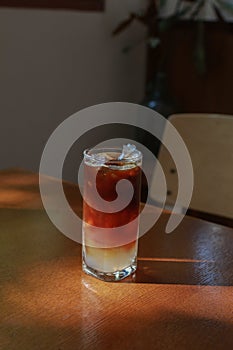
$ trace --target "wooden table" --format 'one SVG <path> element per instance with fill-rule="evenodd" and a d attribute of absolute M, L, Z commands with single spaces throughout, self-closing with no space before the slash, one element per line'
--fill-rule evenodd
<path fill-rule="evenodd" d="M 47 350 L 110 349 L 233 349 L 233 229 L 193 218 L 186 217 L 173 234 L 164 234 L 164 228 L 169 215 L 165 212 L 155 226 L 139 242 L 139 265 L 136 276 L 119 283 L 106 283 L 84 274 L 81 269 L 81 246 L 67 238 L 57 230 L 49 220 L 42 206 L 39 194 L 37 175 L 22 171 L 12 170 L 0 172 L 0 314 L 0 350 L 26 350 L 43 349 Z M 81 212 L 81 202 L 73 185 L 65 184 L 66 192 L 71 204 L 76 208 L 77 212 Z M 146 215 L 154 215 L 152 211 Z"/>

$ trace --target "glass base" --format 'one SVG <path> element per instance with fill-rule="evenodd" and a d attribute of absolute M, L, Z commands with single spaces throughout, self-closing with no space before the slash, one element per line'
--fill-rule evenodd
<path fill-rule="evenodd" d="M 86 265 L 85 261 L 83 259 L 83 262 L 82 267 L 84 272 L 103 281 L 110 282 L 119 281 L 129 276 L 135 272 L 136 270 L 137 264 L 136 266 L 136 261 L 129 266 L 121 270 L 113 272 L 102 272 L 94 269 Z"/>

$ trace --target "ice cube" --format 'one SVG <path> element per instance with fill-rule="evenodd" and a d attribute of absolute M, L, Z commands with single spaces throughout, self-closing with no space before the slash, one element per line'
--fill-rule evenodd
<path fill-rule="evenodd" d="M 126 159 L 127 158 L 135 152 L 136 148 L 136 146 L 131 144 L 126 144 L 128 145 L 123 145 L 123 147 L 122 152 L 118 158 L 118 160 Z"/>

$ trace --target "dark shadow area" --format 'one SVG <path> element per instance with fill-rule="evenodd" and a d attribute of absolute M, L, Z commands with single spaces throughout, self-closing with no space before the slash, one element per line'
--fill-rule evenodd
<path fill-rule="evenodd" d="M 167 284 L 192 285 L 215 286 L 233 286 L 233 271 L 225 271 L 225 269 L 214 262 L 203 261 L 197 262 L 188 262 L 182 261 L 178 262 L 170 261 L 156 261 L 143 259 L 142 261 L 139 257 L 138 261 L 138 265 L 136 273 L 126 279 L 121 281 L 121 283 L 132 283 Z"/>
<path fill-rule="evenodd" d="M 138 267 L 135 275 L 122 281 L 122 283 L 145 283 L 168 284 L 219 286 L 233 286 L 233 230 L 230 228 L 187 217 L 185 219 L 173 233 L 165 234 L 165 227 L 170 214 L 163 214 L 159 220 L 149 232 L 139 239 Z"/>
<path fill-rule="evenodd" d="M 184 261 L 163 261 L 140 259 L 139 257 L 138 262 L 138 267 L 136 272 L 134 276 L 130 278 L 126 282 L 143 283 L 172 284 L 191 285 L 226 286 L 233 285 L 233 276 L 223 268 L 219 266 L 214 262 L 202 261 L 198 262 Z"/>
<path fill-rule="evenodd" d="M 104 10 L 105 0 L 0 0 L 0 7 L 15 8 L 23 8 L 46 9 L 63 9 L 87 11 L 102 11 Z"/>
<path fill-rule="evenodd" d="M 5 320 L 1 329 L 3 350 L 17 350 L 21 349 L 28 350 L 51 349 L 64 350 L 83 349 L 87 350 L 104 349 L 119 349 L 123 344 L 123 349 L 160 349 L 173 350 L 202 349 L 227 350 L 232 348 L 233 338 L 233 325 L 229 322 L 218 319 L 205 316 L 199 316 L 191 315 L 188 311 L 158 310 L 160 308 L 148 309 L 141 304 L 141 308 L 137 303 L 134 313 L 130 308 L 128 315 L 121 319 L 121 322 L 117 322 L 117 316 L 120 317 L 119 311 L 115 310 L 115 315 L 111 321 L 101 316 L 105 314 L 103 304 L 98 308 L 99 316 L 95 312 L 89 308 L 84 312 L 74 311 L 71 319 L 64 318 L 62 324 L 53 323 L 52 319 L 56 320 L 55 310 L 52 312 L 50 322 L 44 325 L 35 319 L 30 321 L 30 326 L 21 324 L 16 321 L 10 326 Z M 89 314 L 89 319 L 85 319 L 85 312 Z M 76 304 L 79 305 L 79 299 Z"/>
<path fill-rule="evenodd" d="M 187 215 L 194 217 L 195 217 L 208 221 L 233 228 L 233 219 L 229 217 L 226 217 L 210 213 L 197 210 L 196 210 L 189 208 L 187 211 Z"/>
<path fill-rule="evenodd" d="M 110 349 L 118 349 L 123 342 L 126 349 L 176 349 L 182 350 L 193 349 L 231 349 L 233 338 L 233 328 L 232 324 L 216 319 L 205 316 L 202 317 L 189 314 L 189 312 L 177 312 L 169 309 L 161 310 L 156 307 L 150 309 L 150 311 L 144 312 L 143 299 L 140 301 L 141 307 L 138 303 L 135 308 L 140 307 L 134 313 L 130 313 L 127 317 L 118 324 L 113 333 L 107 334 L 105 341 L 101 336 L 101 340 L 108 344 L 112 341 L 113 347 Z"/>

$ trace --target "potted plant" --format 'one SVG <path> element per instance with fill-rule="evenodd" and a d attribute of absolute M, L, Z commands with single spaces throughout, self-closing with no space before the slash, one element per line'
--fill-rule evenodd
<path fill-rule="evenodd" d="M 204 22 L 209 21 L 233 21 L 233 0 L 228 0 L 148 0 L 147 5 L 144 11 L 139 13 L 132 13 L 114 29 L 113 35 L 116 35 L 127 28 L 134 20 L 139 21 L 147 27 L 147 34 L 145 40 L 148 46 L 148 57 L 147 82 L 145 97 L 142 103 L 150 108 L 156 110 L 166 117 L 175 112 L 181 112 L 180 108 L 176 104 L 170 96 L 167 84 L 167 62 L 172 56 L 170 34 L 176 25 L 182 21 L 188 21 L 192 23 L 192 28 L 195 33 L 196 38 L 193 47 L 193 62 L 196 69 L 196 73 L 201 76 L 205 75 L 207 69 L 206 62 L 205 35 L 205 29 Z M 123 48 L 123 52 L 126 53 L 134 48 L 137 43 L 133 43 Z"/>

